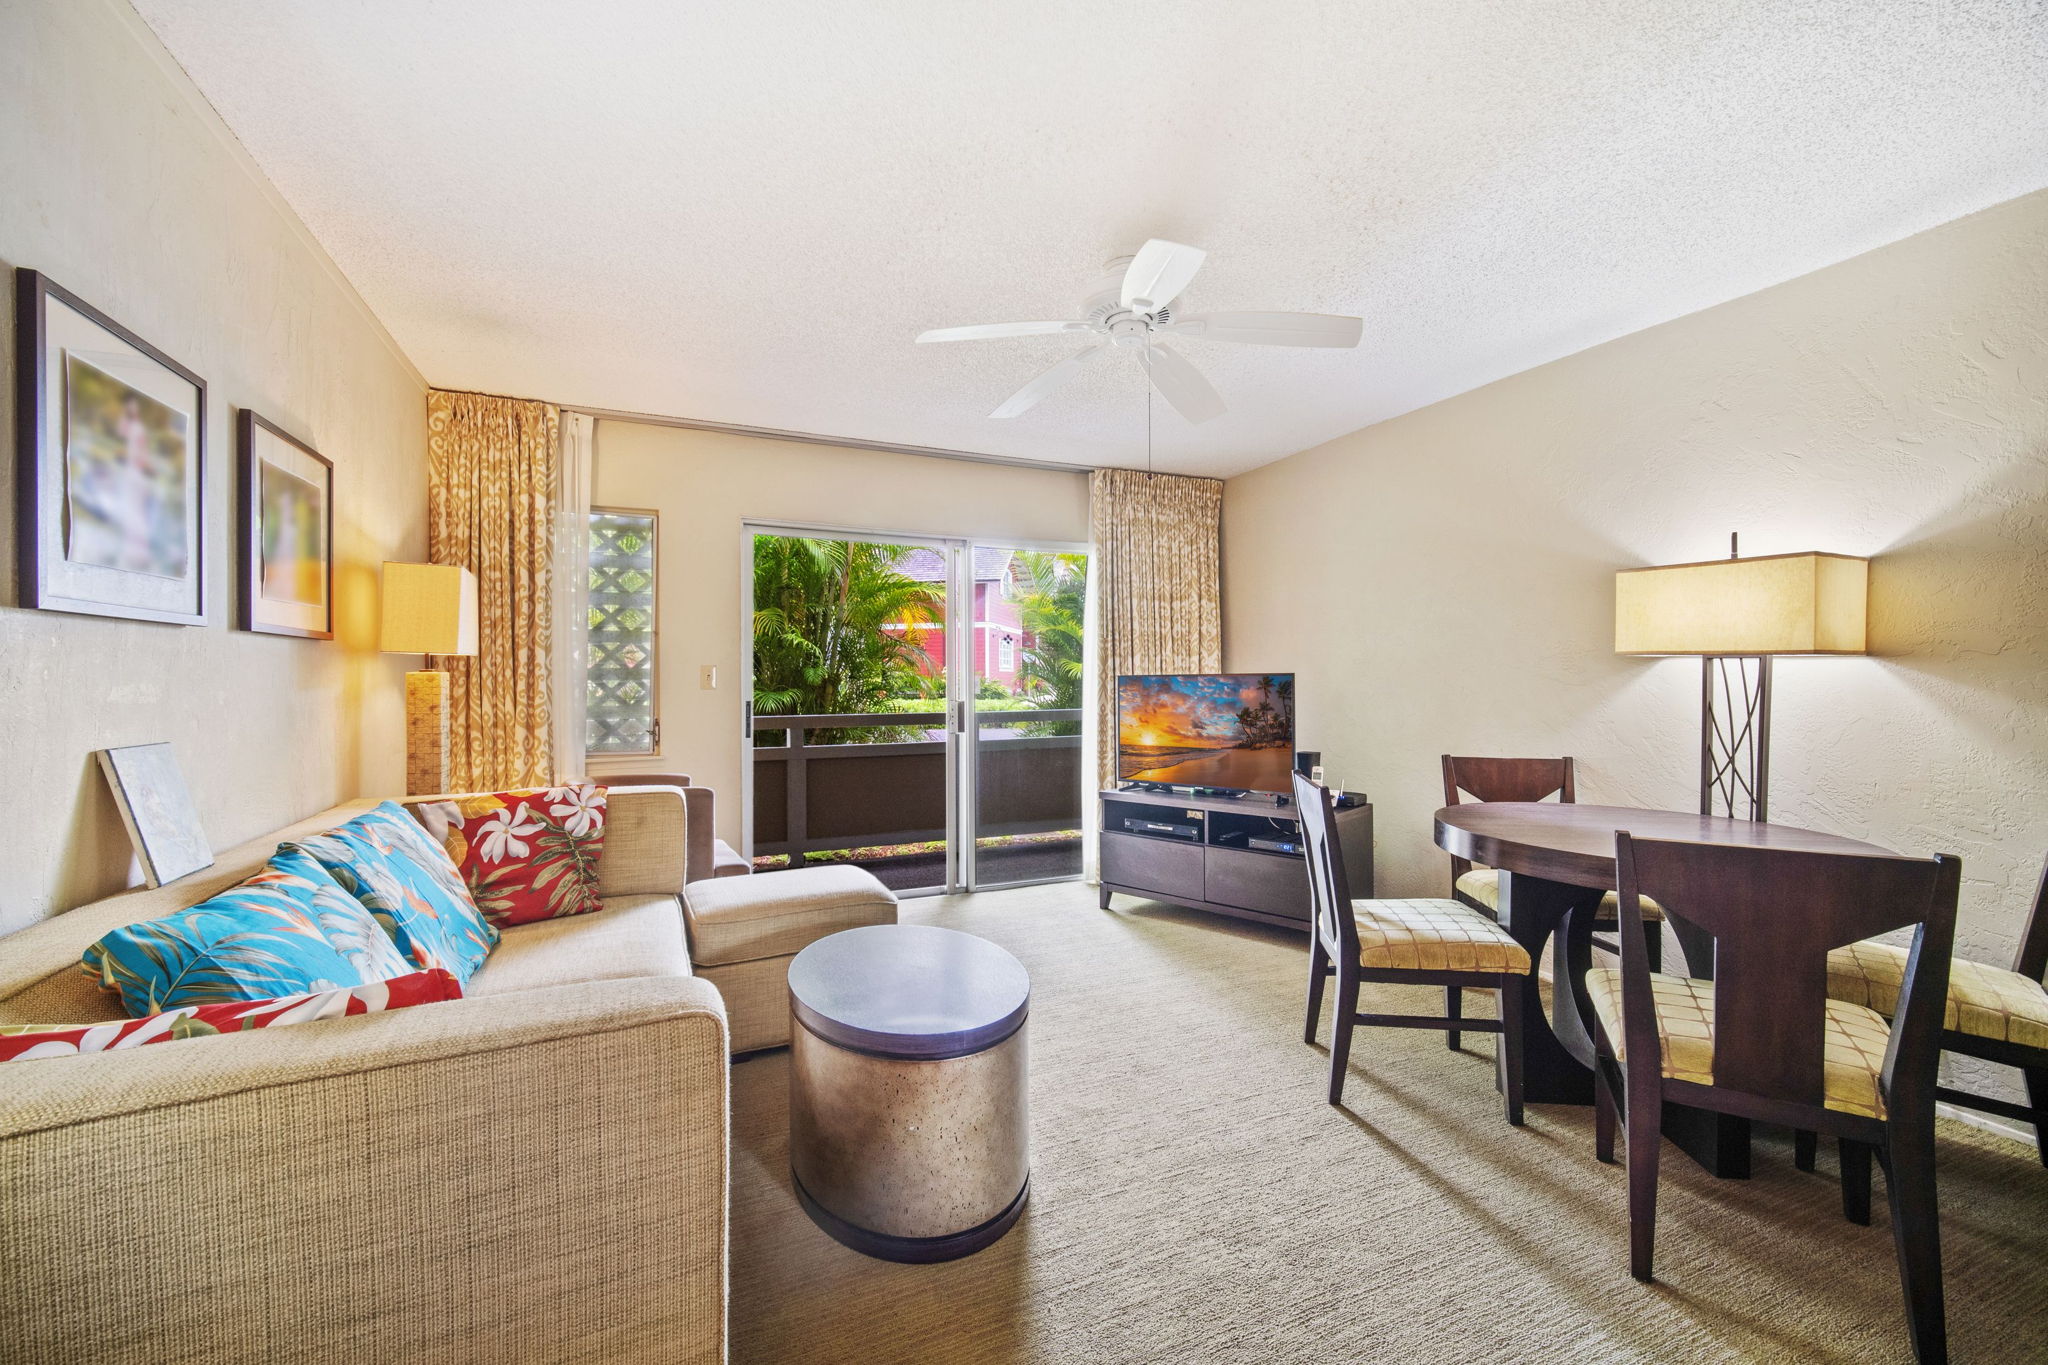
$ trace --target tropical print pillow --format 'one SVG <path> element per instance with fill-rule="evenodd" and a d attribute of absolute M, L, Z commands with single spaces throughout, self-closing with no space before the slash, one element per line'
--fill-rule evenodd
<path fill-rule="evenodd" d="M 400 804 L 388 800 L 348 822 L 343 828 L 376 833 L 394 851 L 403 853 L 434 880 L 455 902 L 473 905 L 467 884 L 440 840 L 432 835 Z"/>
<path fill-rule="evenodd" d="M 410 963 L 418 969 L 445 968 L 466 984 L 498 940 L 498 931 L 482 917 L 456 867 L 409 815 L 392 805 L 398 827 L 382 807 L 337 828 L 291 844 L 314 859 L 381 924 Z"/>
<path fill-rule="evenodd" d="M 125 926 L 106 935 L 85 950 L 81 965 L 105 989 L 118 993 L 127 1012 L 137 1018 L 185 1005 L 261 1000 L 354 987 L 411 973 L 414 969 L 368 911 L 307 854 L 286 845 L 254 877 L 203 902 L 170 915 Z"/>
<path fill-rule="evenodd" d="M 604 789 L 589 784 L 518 790 L 423 805 L 420 814 L 428 830 L 440 835 L 449 857 L 460 868 L 478 908 L 494 925 L 509 926 L 599 910 L 598 863 L 603 844 L 606 802 Z"/>
<path fill-rule="evenodd" d="M 391 1010 L 422 1004 L 462 998 L 462 984 L 449 972 L 433 969 L 351 988 L 258 1001 L 186 1006 L 142 1018 L 87 1025 L 0 1025 L 0 1062 L 120 1050 L 160 1042 Z"/>

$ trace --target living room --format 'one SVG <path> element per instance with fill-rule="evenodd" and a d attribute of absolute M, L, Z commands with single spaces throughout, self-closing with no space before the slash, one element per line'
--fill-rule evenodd
<path fill-rule="evenodd" d="M 0 1362 L 321 1361 L 377 1351 L 433 1361 L 2040 1360 L 2048 1344 L 2048 19 L 2037 4 L 1133 6 L 318 4 L 308 0 L 8 0 L 0 9 L 0 256 L 11 284 L 0 700 L 27 803 L 0 834 Z"/>

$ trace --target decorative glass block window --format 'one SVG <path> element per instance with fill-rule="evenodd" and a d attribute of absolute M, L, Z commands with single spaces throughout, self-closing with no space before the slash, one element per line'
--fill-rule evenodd
<path fill-rule="evenodd" d="M 590 514 L 588 641 L 587 753 L 592 754 L 651 754 L 657 752 L 655 589 L 656 518 L 655 514 L 595 509 Z"/>

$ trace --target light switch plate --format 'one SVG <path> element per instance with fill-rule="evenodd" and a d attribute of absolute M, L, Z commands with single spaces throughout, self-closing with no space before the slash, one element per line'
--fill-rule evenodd
<path fill-rule="evenodd" d="M 717 665 L 700 665 L 700 685 L 703 690 L 714 690 L 717 685 Z"/>

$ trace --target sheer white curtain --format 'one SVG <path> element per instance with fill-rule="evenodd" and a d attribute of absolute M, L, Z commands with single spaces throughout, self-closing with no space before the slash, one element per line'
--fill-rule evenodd
<path fill-rule="evenodd" d="M 595 420 L 588 415 L 564 410 L 560 422 L 559 484 L 556 497 L 557 519 L 555 539 L 553 673 L 554 681 L 553 752 L 556 781 L 561 784 L 585 777 L 587 682 L 589 518 L 593 468 Z"/>
<path fill-rule="evenodd" d="M 1100 607 L 1099 602 L 1100 575 L 1096 572 L 1095 546 L 1090 545 L 1090 570 L 1085 588 L 1081 738 L 1080 810 L 1082 814 L 1082 877 L 1087 884 L 1099 884 L 1100 846 L 1097 817 L 1102 779 L 1100 709 L 1089 700 L 1098 696 Z"/>

